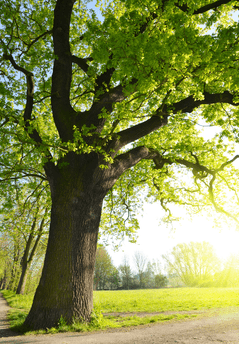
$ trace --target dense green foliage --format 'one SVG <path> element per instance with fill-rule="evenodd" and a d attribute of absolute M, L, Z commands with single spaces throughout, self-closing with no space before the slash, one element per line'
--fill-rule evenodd
<path fill-rule="evenodd" d="M 239 135 L 238 116 L 239 95 L 238 50 L 238 23 L 234 18 L 239 5 L 237 0 L 187 0 L 179 1 L 171 0 L 153 1 L 119 0 L 106 3 L 96 2 L 101 7 L 102 21 L 97 17 L 93 10 L 88 10 L 86 1 L 64 0 L 0 0 L 2 10 L 0 28 L 0 139 L 1 143 L 0 170 L 1 193 L 6 213 L 10 194 L 15 187 L 27 196 L 40 183 L 51 196 L 52 206 L 49 241 L 41 287 L 36 295 L 28 322 L 33 328 L 47 327 L 58 322 L 62 310 L 70 323 L 75 316 L 89 321 L 92 305 L 93 273 L 99 226 L 104 234 L 119 239 L 127 235 L 134 242 L 138 221 L 136 216 L 144 199 L 151 201 L 159 200 L 168 220 L 172 220 L 170 204 L 184 205 L 194 211 L 207 210 L 213 206 L 219 214 L 226 215 L 238 224 L 238 170 L 233 163 L 237 160 L 236 147 Z M 218 129 L 208 140 L 197 128 L 204 125 Z M 29 211 L 28 232 L 34 222 L 34 211 Z M 15 213 L 17 207 L 10 204 L 11 214 Z M 61 288 L 68 291 L 63 300 Z M 47 197 L 45 208 L 51 204 Z"/>
<path fill-rule="evenodd" d="M 159 199 L 165 211 L 167 203 L 193 204 L 196 210 L 207 207 L 212 201 L 217 210 L 224 212 L 223 207 L 227 187 L 232 198 L 238 180 L 237 171 L 224 163 L 234 155 L 233 142 L 237 142 L 238 116 L 237 102 L 238 98 L 238 24 L 232 15 L 236 8 L 236 1 L 222 1 L 218 4 L 211 1 L 184 1 L 181 5 L 172 1 L 154 2 L 116 1 L 101 9 L 104 21 L 100 21 L 92 10 L 88 12 L 84 2 L 75 3 L 71 17 L 70 44 L 73 65 L 70 103 L 78 116 L 82 115 L 102 98 L 104 93 L 116 94 L 110 110 L 105 104 L 99 106 L 98 118 L 102 118 L 105 127 L 99 133 L 95 123 L 74 124 L 72 138 L 60 137 L 58 123 L 54 124 L 55 119 L 51 112 L 51 77 L 54 58 L 52 35 L 54 1 L 24 2 L 1 0 L 1 8 L 5 8 L 1 18 L 1 148 L 4 153 L 1 157 L 1 175 L 3 181 L 12 176 L 24 178 L 33 173 L 40 178 L 45 177 L 42 167 L 50 155 L 52 162 L 65 166 L 64 157 L 68 152 L 87 153 L 94 151 L 104 156 L 102 167 L 113 161 L 109 149 L 111 141 L 125 129 L 141 123 L 155 115 L 167 119 L 167 126 L 158 130 L 157 125 L 141 133 L 127 137 L 128 142 L 137 140 L 132 147 L 141 146 L 157 152 L 161 165 L 151 160 L 143 160 L 132 170 L 125 173 L 105 199 L 105 206 L 101 226 L 106 232 L 121 236 L 119 229 L 123 230 L 134 240 L 134 232 L 138 225 L 136 214 L 142 200 L 139 192 L 147 193 L 150 200 Z M 31 117 L 27 118 L 26 107 L 26 94 L 28 75 L 34 78 L 35 90 Z M 221 128 L 216 137 L 210 140 L 204 140 L 198 129 L 205 124 L 209 126 Z M 226 204 L 228 214 L 236 217 L 237 209 L 232 202 Z M 185 167 L 192 170 L 192 174 L 186 172 Z M 206 33 L 213 27 L 214 34 Z M 187 174 L 187 180 L 179 177 Z M 93 134 L 94 140 L 87 141 Z M 35 140 L 38 148 L 34 147 Z"/>

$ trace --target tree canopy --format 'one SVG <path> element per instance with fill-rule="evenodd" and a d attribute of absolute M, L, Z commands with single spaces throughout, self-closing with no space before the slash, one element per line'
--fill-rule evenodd
<path fill-rule="evenodd" d="M 238 23 L 233 15 L 239 9 L 237 1 L 231 0 L 176 1 L 172 0 L 150 1 L 120 0 L 101 5 L 102 22 L 93 11 L 87 8 L 87 2 L 70 0 L 13 0 L 1 0 L 0 53 L 0 102 L 1 116 L 0 129 L 1 147 L 0 168 L 1 185 L 5 186 L 10 181 L 19 181 L 23 187 L 25 179 L 32 175 L 49 183 L 52 203 L 50 234 L 43 274 L 27 324 L 35 328 L 54 326 L 62 314 L 68 322 L 73 316 L 89 320 L 92 307 L 92 293 L 88 292 L 93 282 L 93 271 L 100 218 L 106 233 L 116 233 L 120 237 L 126 233 L 132 237 L 137 224 L 136 213 L 141 193 L 145 192 L 148 200 L 160 200 L 162 206 L 167 212 L 169 203 L 193 205 L 197 211 L 212 204 L 217 211 L 237 221 L 237 209 L 233 203 L 224 205 L 227 194 L 237 203 L 237 192 L 238 170 L 232 165 L 239 157 L 235 151 L 235 145 L 238 141 L 238 106 L 239 102 L 238 55 Z M 219 128 L 218 133 L 210 140 L 205 139 L 198 128 L 201 124 Z M 55 294 L 45 296 L 50 283 Z M 59 293 L 64 293 L 65 297 L 59 306 Z M 104 199 L 106 205 L 101 219 L 102 203 Z M 82 294 L 78 293 L 80 284 Z M 62 269 L 66 272 L 63 278 Z"/>
<path fill-rule="evenodd" d="M 115 227 L 125 227 L 125 223 L 131 224 L 131 229 L 138 225 L 135 215 L 137 193 L 147 182 L 150 188 L 149 194 L 161 201 L 163 208 L 168 202 L 183 203 L 195 203 L 199 207 L 203 205 L 201 197 L 196 203 L 195 191 L 205 192 L 205 185 L 209 192 L 209 198 L 219 212 L 221 197 L 212 193 L 214 185 L 226 187 L 224 171 L 230 158 L 236 159 L 232 147 L 228 148 L 228 141 L 237 141 L 238 131 L 238 43 L 238 23 L 231 17 L 237 8 L 236 1 L 207 1 L 178 3 L 174 1 L 164 1 L 160 4 L 150 1 L 143 4 L 132 1 L 117 1 L 102 9 L 104 21 L 100 21 L 92 10 L 88 11 L 84 3 L 65 2 L 74 7 L 68 10 L 68 19 L 58 17 L 63 9 L 59 5 L 54 12 L 59 14 L 54 18 L 53 13 L 55 1 L 32 2 L 2 1 L 1 6 L 5 9 L 1 21 L 1 119 L 2 175 L 17 174 L 23 178 L 28 173 L 36 173 L 32 161 L 36 161 L 38 177 L 42 177 L 42 165 L 48 163 L 67 164 L 66 157 L 69 152 L 88 154 L 95 151 L 101 158 L 101 168 L 108 168 L 117 156 L 119 166 L 127 159 L 125 149 L 130 152 L 130 161 L 124 170 L 141 161 L 134 173 L 130 170 L 118 181 L 116 191 L 107 195 L 107 205 L 102 226 L 110 231 Z M 209 141 L 205 140 L 197 129 L 199 123 L 223 128 L 217 137 Z M 62 68 L 61 81 L 55 80 L 56 91 L 52 89 L 54 57 L 58 61 L 61 54 L 65 55 L 67 50 L 70 55 L 68 60 L 59 64 Z M 190 188 L 182 186 L 183 182 L 174 181 L 176 176 L 186 169 L 190 169 L 197 183 Z M 57 31 L 65 33 L 53 42 L 53 20 L 62 20 Z M 54 98 L 59 100 L 61 110 L 58 116 L 54 115 Z M 234 178 L 229 186 L 232 191 L 237 175 L 233 170 Z M 58 97 L 61 86 L 66 98 Z M 67 107 L 65 119 L 63 113 L 63 105 Z M 214 33 L 206 33 L 213 26 Z M 119 216 L 124 210 L 125 216 Z M 108 207 L 113 202 L 115 207 Z"/>

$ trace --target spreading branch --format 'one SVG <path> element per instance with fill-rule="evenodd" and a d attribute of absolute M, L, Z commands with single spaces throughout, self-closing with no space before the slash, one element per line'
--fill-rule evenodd
<path fill-rule="evenodd" d="M 199 159 L 196 155 L 191 153 L 191 155 L 195 158 L 196 162 L 192 162 L 185 159 L 178 159 L 164 158 L 158 151 L 151 150 L 151 155 L 149 155 L 150 160 L 152 158 L 155 164 L 156 169 L 162 169 L 164 165 L 168 164 L 171 165 L 175 163 L 179 164 L 192 169 L 192 171 L 196 179 L 203 179 L 209 175 L 211 175 L 211 178 L 208 187 L 209 198 L 214 207 L 216 211 L 221 213 L 231 218 L 238 223 L 239 223 L 238 219 L 230 213 L 225 210 L 220 206 L 217 203 L 215 199 L 213 189 L 213 185 L 216 179 L 218 173 L 222 171 L 225 167 L 231 164 L 239 158 L 239 155 L 234 156 L 233 158 L 222 164 L 219 168 L 215 169 L 210 169 L 203 165 L 199 163 Z"/>
<path fill-rule="evenodd" d="M 205 99 L 199 100 L 195 100 L 192 95 L 188 97 L 176 103 L 175 103 L 171 106 L 166 107 L 165 110 L 168 108 L 168 111 L 170 111 L 170 107 L 172 108 L 174 113 L 181 111 L 185 113 L 189 113 L 193 112 L 198 106 L 206 104 L 207 105 L 218 103 L 225 103 L 230 104 L 235 106 L 239 106 L 239 103 L 235 103 L 233 99 L 233 93 L 232 95 L 229 91 L 225 91 L 222 93 L 211 94 L 207 92 L 203 92 L 204 98 Z"/>
<path fill-rule="evenodd" d="M 28 46 L 26 51 L 23 53 L 27 53 L 34 44 L 42 38 L 50 34 L 52 34 L 53 30 L 51 29 L 52 30 L 48 30 L 37 37 L 30 42 L 29 44 L 25 43 Z"/>
<path fill-rule="evenodd" d="M 123 147 L 129 143 L 133 142 L 142 137 L 143 137 L 152 132 L 167 124 L 167 120 L 168 116 L 163 113 L 157 115 L 155 115 L 146 121 L 132 127 L 124 130 L 120 132 L 116 133 L 116 138 L 115 138 L 110 142 L 108 146 L 108 150 L 113 149 L 115 154 Z"/>
<path fill-rule="evenodd" d="M 78 116 L 77 123 L 77 125 L 87 124 L 85 125 L 89 126 L 92 124 L 97 128 L 96 132 L 100 133 L 102 130 L 104 126 L 106 120 L 100 116 L 99 115 L 102 111 L 103 109 L 109 113 L 113 112 L 113 104 L 118 102 L 122 102 L 125 98 L 125 96 L 123 92 L 123 88 L 120 84 L 114 88 L 109 90 L 110 91 L 106 91 L 96 99 L 95 100 L 91 108 L 87 111 Z"/>
<path fill-rule="evenodd" d="M 54 12 L 53 37 L 54 53 L 57 57 L 54 61 L 54 65 L 52 77 L 52 99 L 51 97 L 52 104 L 53 118 L 60 136 L 63 142 L 66 142 L 73 139 L 74 132 L 73 129 L 74 121 L 77 114 L 70 104 L 70 94 L 72 75 L 72 58 L 69 41 L 70 21 L 73 7 L 75 0 L 58 0 Z"/>
<path fill-rule="evenodd" d="M 42 140 L 37 130 L 32 128 L 31 124 L 32 118 L 33 102 L 34 92 L 34 88 L 33 73 L 18 65 L 11 54 L 5 54 L 4 53 L 3 58 L 10 61 L 14 69 L 21 72 L 26 76 L 27 88 L 26 103 L 23 116 L 24 120 L 24 128 L 27 133 L 29 136 L 34 142 L 37 147 L 42 144 Z M 46 151 L 45 158 L 47 159 L 47 163 L 44 165 L 50 167 L 50 165 L 54 165 L 49 161 L 52 160 L 52 156 L 49 150 L 47 148 Z"/>
<path fill-rule="evenodd" d="M 220 6 L 228 3 L 232 1 L 230 0 L 219 0 L 217 1 L 207 5 L 203 6 L 200 8 L 194 11 L 192 14 L 195 15 L 204 13 L 210 10 L 215 10 Z M 187 13 L 188 11 L 189 13 L 190 9 L 187 5 L 188 4 L 184 4 L 182 5 L 176 4 L 176 6 L 182 10 L 182 11 Z"/>
<path fill-rule="evenodd" d="M 149 157 L 150 151 L 149 149 L 143 146 L 142 146 L 131 149 L 130 151 L 121 154 L 116 157 L 114 162 L 112 165 L 112 169 L 114 176 L 118 178 L 119 176 L 123 174 L 123 172 L 137 164 L 140 161 Z"/>
<path fill-rule="evenodd" d="M 192 112 L 201 105 L 206 104 L 225 103 L 237 106 L 239 105 L 239 103 L 235 103 L 233 100 L 233 95 L 227 91 L 222 92 L 224 93 L 211 94 L 207 92 L 204 92 L 204 99 L 200 100 L 194 100 L 193 96 L 190 96 L 182 100 L 171 105 L 164 105 L 163 110 L 159 108 L 151 118 L 146 121 L 117 133 L 117 138 L 114 138 L 109 144 L 109 149 L 113 149 L 115 152 L 115 154 L 123 147 L 129 143 L 133 142 L 138 139 L 141 138 L 167 124 L 167 118 L 173 113 L 181 112 L 179 111 L 190 113 Z"/>
<path fill-rule="evenodd" d="M 0 128 L 7 124 L 8 123 L 10 119 L 7 117 L 6 117 L 4 121 L 2 121 L 4 122 L 0 124 Z"/>
<path fill-rule="evenodd" d="M 221 213 L 232 219 L 239 224 L 239 220 L 234 216 L 230 213 L 228 212 L 220 206 L 219 206 L 215 200 L 213 189 L 213 185 L 216 178 L 216 174 L 215 174 L 210 181 L 208 190 L 209 192 L 209 198 L 214 207 L 216 211 Z"/>
<path fill-rule="evenodd" d="M 89 66 L 87 63 L 87 61 L 91 61 L 94 59 L 90 58 L 85 58 L 85 59 L 78 57 L 74 55 L 72 55 L 72 62 L 76 64 L 86 73 L 88 72 Z"/>
<path fill-rule="evenodd" d="M 12 55 L 4 54 L 3 57 L 5 60 L 9 60 L 11 63 L 14 69 L 18 71 L 23 73 L 26 77 L 27 87 L 27 93 L 26 104 L 24 112 L 24 117 L 25 129 L 30 137 L 38 144 L 43 142 L 39 134 L 36 130 L 31 128 L 31 119 L 33 107 L 34 86 L 33 75 L 33 73 L 18 65 L 15 61 Z"/>

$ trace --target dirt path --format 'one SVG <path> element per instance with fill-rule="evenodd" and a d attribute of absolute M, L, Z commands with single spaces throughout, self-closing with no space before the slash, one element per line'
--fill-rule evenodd
<path fill-rule="evenodd" d="M 91 344 L 170 344 L 174 343 L 189 344 L 239 344 L 239 311 L 227 314 L 197 319 L 163 323 L 147 326 L 108 331 L 96 332 L 92 334 L 68 333 L 49 335 L 20 336 L 8 329 L 8 324 L 6 320 L 6 312 L 10 309 L 0 293 L 0 343 L 13 344 Z"/>

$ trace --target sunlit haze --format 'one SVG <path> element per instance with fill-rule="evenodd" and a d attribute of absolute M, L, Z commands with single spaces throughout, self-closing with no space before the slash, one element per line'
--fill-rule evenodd
<path fill-rule="evenodd" d="M 217 255 L 221 260 L 225 260 L 232 254 L 239 254 L 239 249 L 238 245 L 239 239 L 239 231 L 236 231 L 236 226 L 233 228 L 229 228 L 225 226 L 222 228 L 215 227 L 213 220 L 201 215 L 197 215 L 192 221 L 187 217 L 186 211 L 182 219 L 174 224 L 174 232 L 161 223 L 159 226 L 160 217 L 162 216 L 163 212 L 159 204 L 145 204 L 145 210 L 142 218 L 139 218 L 140 222 L 140 229 L 138 233 L 138 239 L 136 244 L 130 243 L 125 239 L 117 253 L 115 252 L 110 245 L 106 248 L 111 256 L 115 265 L 119 266 L 122 262 L 124 255 L 128 257 L 133 268 L 133 256 L 135 251 L 141 251 L 147 256 L 149 260 L 158 259 L 163 263 L 161 256 L 171 251 L 173 247 L 180 243 L 189 243 L 190 241 L 199 242 L 206 241 L 213 245 Z M 215 217 L 218 215 L 215 211 Z M 184 211 L 182 207 L 182 215 Z"/>

